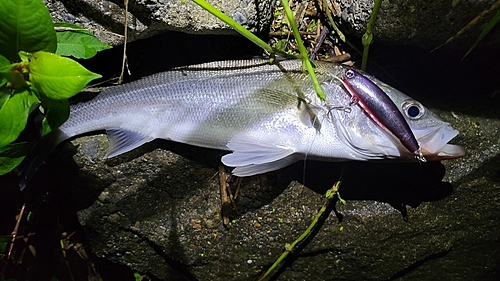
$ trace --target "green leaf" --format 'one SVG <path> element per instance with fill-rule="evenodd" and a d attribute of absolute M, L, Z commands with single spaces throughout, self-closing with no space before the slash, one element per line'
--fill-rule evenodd
<path fill-rule="evenodd" d="M 0 55 L 0 68 L 2 68 L 6 66 L 10 65 L 10 61 L 6 58 L 4 56 Z"/>
<path fill-rule="evenodd" d="M 31 146 L 29 143 L 14 143 L 16 144 L 11 144 L 5 147 L 0 149 L 0 176 L 8 173 L 18 166 L 22 161 L 29 150 Z"/>
<path fill-rule="evenodd" d="M 5 87 L 0 87 L 0 110 L 1 110 L 3 106 L 8 100 L 13 90 L 9 89 Z"/>
<path fill-rule="evenodd" d="M 26 126 L 28 116 L 32 105 L 38 102 L 38 98 L 28 90 L 25 90 L 12 93 L 14 91 L 3 87 L 0 90 L 0 99 L 4 101 L 0 111 L 0 147 L 4 147 L 15 140 Z"/>
<path fill-rule="evenodd" d="M 282 39 L 277 42 L 276 43 L 274 48 L 277 50 L 282 51 L 284 51 L 288 42 L 288 39 Z"/>
<path fill-rule="evenodd" d="M 71 56 L 82 59 L 82 58 L 87 59 L 92 57 L 96 55 L 100 51 L 111 48 L 112 47 L 102 42 L 94 36 L 90 34 L 85 33 L 78 31 L 65 31 L 61 32 L 57 32 L 57 39 L 58 43 L 57 54 L 64 56 Z"/>
<path fill-rule="evenodd" d="M 306 29 L 307 32 L 315 32 L 317 27 L 317 22 L 316 20 L 312 20 L 309 24 Z"/>
<path fill-rule="evenodd" d="M 18 143 L 13 143 L 1 148 L 0 149 L 0 157 L 5 157 L 14 158 L 23 157 L 30 151 L 32 144 L 33 143 L 25 142 L 22 142 Z"/>
<path fill-rule="evenodd" d="M 0 87 L 4 86 L 8 81 L 8 79 L 5 74 L 0 72 Z M 0 107 L 1 109 L 1 105 Z"/>
<path fill-rule="evenodd" d="M 61 125 L 68 119 L 70 111 L 69 101 L 66 99 L 57 100 L 45 98 L 42 101 L 42 106 L 46 113 L 46 117 L 43 121 L 42 125 L 43 127 L 43 131 L 42 136 L 47 134 Z"/>
<path fill-rule="evenodd" d="M 1 87 L 6 84 L 9 80 L 9 75 L 11 71 L 11 67 L 10 62 L 8 59 L 1 55 L 0 56 L 0 87 Z M 1 105 L 0 103 L 0 107 L 1 109 Z M 1 100 L 1 96 L 0 98 Z"/>
<path fill-rule="evenodd" d="M 27 88 L 28 86 L 27 82 L 23 73 L 23 63 L 14 63 L 16 64 L 11 64 L 0 66 L 0 88 L 6 84 L 10 88 L 14 89 L 23 88 Z"/>
<path fill-rule="evenodd" d="M 7 247 L 7 246 L 12 239 L 12 237 L 10 236 L 4 235 L 0 235 L 0 253 L 4 253 L 6 251 Z"/>
<path fill-rule="evenodd" d="M 362 44 L 363 46 L 367 46 L 371 44 L 372 44 L 373 40 L 373 34 L 371 33 L 364 33 L 362 37 Z"/>
<path fill-rule="evenodd" d="M 69 98 L 81 91 L 86 84 L 92 80 L 102 77 L 101 75 L 91 72 L 72 59 L 66 58 L 55 54 L 44 52 L 37 52 L 32 55 L 28 66 L 30 73 L 30 81 L 40 94 L 44 95 L 51 99 L 64 99 Z"/>
<path fill-rule="evenodd" d="M 0 32 L 0 53 L 11 61 L 19 61 L 18 52 L 21 51 L 33 52 L 40 51 L 55 52 L 57 47 L 57 41 L 53 23 L 49 13 L 44 3 L 40 0 L 0 0 L 0 24 L 2 32 Z"/>
<path fill-rule="evenodd" d="M 26 157 L 24 156 L 17 158 L 0 157 L 0 175 L 4 175 L 10 172 L 20 165 L 24 159 Z"/>
<path fill-rule="evenodd" d="M 485 26 L 480 34 L 474 43 L 468 50 L 462 58 L 462 60 L 470 54 L 484 37 L 493 29 L 500 20 L 500 10 L 498 10 L 496 14 L 493 17 Z"/>

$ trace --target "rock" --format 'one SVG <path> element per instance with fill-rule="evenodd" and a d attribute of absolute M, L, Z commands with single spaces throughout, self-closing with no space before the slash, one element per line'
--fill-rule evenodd
<path fill-rule="evenodd" d="M 225 230 L 221 223 L 218 179 L 215 175 L 218 152 L 158 141 L 116 159 L 102 160 L 108 143 L 103 135 L 76 139 L 73 143 L 77 148 L 75 160 L 81 170 L 75 180 L 83 185 L 74 192 L 75 198 L 98 198 L 90 207 L 79 212 L 79 219 L 89 234 L 94 254 L 164 280 L 255 280 L 284 250 L 285 243 L 290 243 L 304 231 L 324 200 L 322 195 L 339 176 L 343 164 L 307 162 L 305 187 L 294 179 L 302 179 L 303 163 L 268 175 L 268 185 L 262 184 L 258 177 L 244 179 L 237 202 L 240 214 L 235 216 L 230 228 Z M 441 112 L 441 116 L 450 121 L 463 133 L 457 142 L 466 146 L 470 156 L 464 159 L 441 163 L 410 164 L 349 163 L 340 191 L 347 204 L 337 203 L 336 209 L 323 224 L 320 230 L 302 251 L 298 252 L 277 280 L 324 280 L 329 279 L 382 280 L 403 278 L 407 280 L 478 280 L 494 268 L 500 247 L 498 219 L 500 199 L 500 185 L 498 181 L 500 121 L 454 113 Z M 93 147 L 98 146 L 97 153 L 87 154 L 89 144 Z"/>
<path fill-rule="evenodd" d="M 129 41 L 149 37 L 169 30 L 200 34 L 237 34 L 230 27 L 200 7 L 190 0 L 185 1 L 177 0 L 154 0 L 150 1 L 140 0 L 129 0 L 128 12 Z M 47 6 L 55 22 L 67 22 L 77 24 L 94 32 L 99 39 L 112 45 L 118 45 L 123 43 L 124 21 L 123 1 L 115 1 L 116 3 L 106 0 L 66 0 L 62 1 L 46 1 Z M 241 0 L 224 1 L 216 0 L 209 2 L 214 6 L 253 32 L 263 32 L 270 24 L 276 0 L 257 1 Z"/>
<path fill-rule="evenodd" d="M 404 45 L 432 49 L 436 48 L 465 28 L 464 32 L 455 38 L 446 48 L 468 49 L 480 34 L 485 24 L 492 19 L 499 7 L 495 0 L 485 1 L 464 0 L 442 1 L 428 1 L 424 0 L 408 1 L 395 1 L 383 0 L 381 6 L 375 26 L 374 35 L 374 41 L 394 45 Z M 341 30 L 360 39 L 364 33 L 374 4 L 374 0 L 334 0 L 340 6 Z M 491 33 L 482 43 L 498 48 L 500 41 L 500 29 L 496 28 Z M 479 16 L 477 21 L 472 20 Z"/>
<path fill-rule="evenodd" d="M 117 158 L 102 160 L 107 148 L 106 137 L 100 135 L 77 138 L 64 151 L 72 151 L 77 166 L 62 172 L 64 182 L 69 183 L 71 198 L 80 205 L 90 206 L 80 209 L 78 216 L 88 235 L 95 255 L 164 280 L 254 280 L 267 269 L 284 250 L 285 245 L 292 242 L 305 230 L 324 201 L 323 194 L 339 178 L 343 164 L 308 161 L 305 170 L 303 162 L 267 175 L 267 182 L 257 177 L 244 179 L 237 202 L 239 214 L 233 214 L 231 228 L 222 227 L 217 170 L 220 152 L 158 140 Z M 466 146 L 469 155 L 465 158 L 441 163 L 408 164 L 349 163 L 339 192 L 348 204 L 337 203 L 336 208 L 305 247 L 296 252 L 286 266 L 281 269 L 278 280 L 482 280 L 497 269 L 500 245 L 499 230 L 500 183 L 498 179 L 500 163 L 500 123 L 497 110 L 479 95 L 475 98 L 483 104 L 478 116 L 478 104 L 471 110 L 452 100 L 447 111 L 433 110 L 462 133 L 453 143 Z M 431 108 L 442 107 L 439 96 L 430 93 L 425 104 Z"/>
<path fill-rule="evenodd" d="M 493 16 L 498 8 L 495 0 L 483 1 L 465 0 L 443 1 L 386 1 L 382 3 L 375 27 L 374 34 L 375 41 L 395 46 L 402 45 L 433 49 L 439 46 L 449 39 L 455 37 L 446 47 L 468 49 L 477 38 L 485 25 Z M 128 35 L 130 41 L 149 37 L 167 31 L 178 31 L 199 34 L 237 34 L 231 28 L 209 13 L 190 1 L 170 0 L 130 0 L 129 4 Z M 112 45 L 119 45 L 123 43 L 124 11 L 122 1 L 94 0 L 46 1 L 54 21 L 75 23 L 93 31 L 101 40 Z M 276 4 L 276 0 L 256 1 L 243 0 L 223 1 L 217 0 L 210 3 L 253 32 L 267 32 Z M 339 19 L 342 32 L 360 39 L 365 31 L 373 6 L 374 0 L 335 0 L 340 12 Z M 497 46 L 500 42 L 500 29 L 492 29 L 491 35 L 484 39 L 481 45 Z"/>

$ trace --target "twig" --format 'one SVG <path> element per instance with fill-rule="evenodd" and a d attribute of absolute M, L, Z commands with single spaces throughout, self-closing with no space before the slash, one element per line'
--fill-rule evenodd
<path fill-rule="evenodd" d="M 237 206 L 235 201 L 235 197 L 233 195 L 232 188 L 231 190 L 231 185 L 230 183 L 226 183 L 226 186 L 229 199 L 232 205 L 234 211 L 239 215 L 239 210 L 238 212 Z"/>
<path fill-rule="evenodd" d="M 236 180 L 236 190 L 234 194 L 234 199 L 235 201 L 238 197 L 242 181 L 242 178 L 238 177 Z"/>
<path fill-rule="evenodd" d="M 19 226 L 23 216 L 25 208 L 25 202 L 22 207 L 18 218 L 14 229 L 12 233 L 11 234 L 12 237 L 11 242 L 8 253 L 7 260 L 10 260 L 14 245 L 19 228 Z"/>
<path fill-rule="evenodd" d="M 226 175 L 225 168 L 223 165 L 219 165 L 219 177 L 220 185 L 221 207 L 221 215 L 223 220 L 223 224 L 225 227 L 229 227 L 229 217 L 228 212 L 230 204 L 230 201 L 228 197 L 227 188 Z"/>
<path fill-rule="evenodd" d="M 302 20 L 305 14 L 308 3 L 309 2 L 302 2 L 297 4 L 296 5 L 297 9 L 296 7 L 295 15 L 294 19 L 296 23 L 300 23 Z M 300 24 L 297 25 L 300 27 Z"/>
<path fill-rule="evenodd" d="M 345 36 L 342 32 L 337 26 L 333 20 L 332 13 L 332 12 L 328 5 L 327 0 L 323 0 L 323 5 L 326 11 L 327 16 L 330 23 L 330 24 L 341 40 L 347 44 L 355 51 L 359 54 L 363 53 L 351 42 Z"/>
<path fill-rule="evenodd" d="M 54 27 L 54 30 L 57 31 L 61 32 L 64 31 L 77 31 L 88 32 L 88 30 L 83 28 L 64 27 Z"/>
<path fill-rule="evenodd" d="M 429 52 L 433 52 L 442 47 L 448 44 L 453 41 L 459 37 L 466 31 L 475 25 L 482 19 L 486 17 L 491 13 L 500 8 L 500 1 L 498 1 L 492 5 L 489 9 L 485 10 L 480 14 L 472 20 L 464 27 L 453 36 L 448 39 L 443 43 L 437 47 Z"/>
<path fill-rule="evenodd" d="M 77 31 L 86 32 L 95 33 L 95 31 L 91 31 L 84 28 L 63 27 L 62 27 L 54 27 L 54 30 L 59 32 L 66 31 Z M 122 38 L 124 37 L 123 35 L 108 31 L 104 30 L 100 30 L 99 32 L 100 32 L 113 35 L 113 36 L 117 36 Z"/>
<path fill-rule="evenodd" d="M 496 14 L 493 17 L 483 28 L 480 34 L 476 40 L 473 44 L 467 51 L 461 60 L 465 59 L 476 47 L 481 41 L 496 25 L 500 20 L 500 10 L 497 10 Z M 499 2 L 496 3 L 500 3 L 500 0 Z"/>
<path fill-rule="evenodd" d="M 275 36 L 279 36 L 292 35 L 293 33 L 293 31 L 288 31 L 289 30 L 285 31 L 275 32 L 271 32 L 270 31 L 269 36 L 273 37 Z M 304 35 L 317 35 L 317 32 L 313 32 L 299 31 L 299 34 Z"/>
<path fill-rule="evenodd" d="M 309 55 L 309 59 L 314 60 L 315 57 L 317 52 L 320 48 L 326 38 L 326 37 L 329 32 L 329 30 L 325 25 L 323 29 L 322 29 L 320 34 L 316 40 L 316 42 L 313 49 L 310 53 Z"/>
<path fill-rule="evenodd" d="M 71 246 L 70 238 L 77 232 L 75 231 L 69 235 L 68 236 L 67 232 L 63 232 L 60 239 L 60 244 L 63 257 L 65 261 L 66 266 L 69 274 L 72 281 L 75 281 L 67 256 L 66 250 L 68 250 L 72 247 Z"/>
<path fill-rule="evenodd" d="M 346 54 L 343 54 L 327 58 L 323 58 L 322 60 L 324 61 L 337 63 L 344 62 L 345 62 L 351 59 L 351 57 L 349 53 L 344 53 Z"/>
<path fill-rule="evenodd" d="M 126 50 L 128 38 L 128 0 L 124 0 L 125 11 L 124 14 L 124 27 L 125 25 L 124 32 L 124 39 L 123 52 L 122 67 L 120 76 L 117 82 L 117 84 L 121 84 L 123 82 L 123 78 L 126 65 L 129 74 L 130 76 L 130 72 L 128 68 Z"/>

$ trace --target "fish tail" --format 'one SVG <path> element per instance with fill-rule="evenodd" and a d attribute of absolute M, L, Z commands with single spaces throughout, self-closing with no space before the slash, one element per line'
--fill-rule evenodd
<path fill-rule="evenodd" d="M 43 163 L 48 157 L 51 153 L 60 143 L 68 138 L 68 136 L 58 129 L 56 129 L 45 136 L 35 143 L 30 150 L 27 155 L 21 163 L 17 168 L 18 174 L 20 178 L 19 186 L 21 191 L 26 187 L 28 183 Z"/>

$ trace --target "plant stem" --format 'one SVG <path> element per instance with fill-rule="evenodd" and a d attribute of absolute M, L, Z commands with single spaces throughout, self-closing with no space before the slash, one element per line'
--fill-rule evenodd
<path fill-rule="evenodd" d="M 349 45 L 351 48 L 359 54 L 362 54 L 362 52 L 351 42 L 345 36 L 342 32 L 337 26 L 333 20 L 332 13 L 327 3 L 327 0 L 323 0 L 323 6 L 325 7 L 327 16 L 330 23 L 332 27 L 342 41 Z"/>
<path fill-rule="evenodd" d="M 314 68 L 309 58 L 308 59 L 308 54 L 306 49 L 301 39 L 301 37 L 294 19 L 293 14 L 290 8 L 288 0 L 282 0 L 283 7 L 289 23 L 292 30 L 298 46 L 300 52 L 300 56 L 303 62 L 303 67 L 305 66 L 310 76 L 314 86 L 314 88 L 319 98 L 323 101 L 327 98 L 321 86 L 318 81 L 316 76 L 314 72 Z"/>
<path fill-rule="evenodd" d="M 307 229 L 292 243 L 285 246 L 285 250 L 277 260 L 273 264 L 258 280 L 262 281 L 269 277 L 272 271 L 277 268 L 282 261 L 294 250 L 296 245 L 301 242 L 308 237 L 317 225 L 318 221 L 322 218 L 323 215 L 328 215 L 329 212 L 325 213 L 326 210 L 331 210 L 331 205 L 335 203 L 334 199 L 336 195 L 341 184 L 341 180 L 339 180 L 325 193 L 326 200 L 322 207 L 318 211 L 313 220 Z"/>
<path fill-rule="evenodd" d="M 328 5 L 327 0 L 323 0 L 323 5 L 326 11 L 326 13 L 330 23 L 335 31 L 338 35 L 340 39 L 344 42 L 346 42 L 346 40 L 345 36 L 336 25 L 334 21 L 333 20 L 332 13 Z"/>
<path fill-rule="evenodd" d="M 362 59 L 362 63 L 361 68 L 364 71 L 366 71 L 368 56 L 370 44 L 372 43 L 373 39 L 373 30 L 377 15 L 381 5 L 382 1 L 383 0 L 375 0 L 374 6 L 371 14 L 369 22 L 367 26 L 367 29 L 362 38 L 362 43 L 364 47 Z"/>

